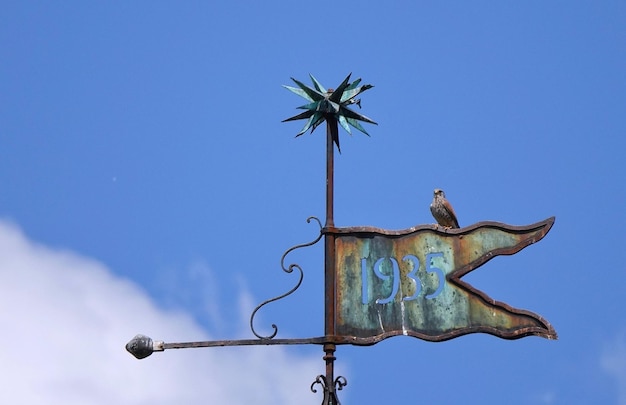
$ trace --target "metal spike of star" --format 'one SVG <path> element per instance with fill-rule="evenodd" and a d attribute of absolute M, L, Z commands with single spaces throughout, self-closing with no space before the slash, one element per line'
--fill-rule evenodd
<path fill-rule="evenodd" d="M 304 119 L 308 121 L 296 137 L 300 136 L 311 128 L 311 133 L 322 123 L 326 120 L 333 141 L 341 153 L 337 123 L 352 136 L 350 126 L 369 136 L 366 130 L 360 125 L 359 121 L 365 122 L 377 125 L 374 121 L 363 115 L 350 110 L 347 106 L 357 104 L 361 109 L 361 99 L 355 99 L 355 97 L 374 86 L 368 84 L 359 86 L 361 79 L 357 79 L 350 84 L 350 73 L 336 89 L 326 89 L 310 74 L 313 85 L 312 88 L 295 79 L 291 78 L 299 87 L 283 86 L 287 89 L 311 102 L 298 108 L 306 111 L 284 120 L 282 122 Z"/>

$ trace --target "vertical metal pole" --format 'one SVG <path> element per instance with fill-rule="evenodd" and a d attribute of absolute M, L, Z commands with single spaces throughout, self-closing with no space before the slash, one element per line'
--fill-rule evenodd
<path fill-rule="evenodd" d="M 326 337 L 335 335 L 334 313 L 335 309 L 335 239 L 334 234 L 325 234 L 325 333 Z M 326 222 L 325 227 L 334 227 L 334 146 L 332 137 L 333 129 L 335 134 L 338 132 L 338 124 L 335 118 L 327 118 L 327 146 L 326 205 Z M 324 346 L 326 369 L 326 392 L 324 404 L 335 404 L 336 399 L 334 379 L 334 365 L 336 345 L 333 343 L 326 343 Z"/>
<path fill-rule="evenodd" d="M 335 239 L 332 233 L 325 234 L 325 334 L 330 337 L 335 335 L 334 319 L 335 299 Z M 326 184 L 327 188 L 326 211 L 326 220 L 325 227 L 334 227 L 333 209 L 334 201 L 334 148 L 331 125 L 338 126 L 337 121 L 333 119 L 327 119 L 327 173 Z M 337 128 L 334 129 L 336 134 Z"/>
<path fill-rule="evenodd" d="M 338 401 L 336 391 L 334 375 L 334 362 L 335 358 L 334 353 L 336 348 L 336 344 L 328 343 L 324 345 L 325 354 L 324 358 L 326 365 L 326 383 L 324 399 L 322 405 L 338 405 Z"/>
<path fill-rule="evenodd" d="M 334 227 L 334 146 L 332 136 L 332 128 L 334 125 L 335 133 L 338 131 L 338 123 L 334 118 L 328 117 L 327 122 L 327 139 L 326 150 L 327 154 L 326 193 L 326 227 Z"/>

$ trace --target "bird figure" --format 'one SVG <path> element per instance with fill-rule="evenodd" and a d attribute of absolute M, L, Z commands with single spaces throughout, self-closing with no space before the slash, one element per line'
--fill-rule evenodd
<path fill-rule="evenodd" d="M 460 227 L 455 213 L 451 205 L 446 198 L 443 190 L 439 189 L 434 189 L 434 197 L 430 207 L 431 213 L 439 225 L 447 229 L 451 228 L 455 229 Z"/>

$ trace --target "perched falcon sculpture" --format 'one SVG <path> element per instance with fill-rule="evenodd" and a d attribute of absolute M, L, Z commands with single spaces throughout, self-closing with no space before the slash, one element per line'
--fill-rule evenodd
<path fill-rule="evenodd" d="M 439 189 L 434 189 L 434 197 L 430 207 L 431 212 L 433 216 L 436 220 L 439 225 L 445 228 L 459 228 L 459 224 L 454 210 L 451 205 L 446 198 L 443 190 Z"/>

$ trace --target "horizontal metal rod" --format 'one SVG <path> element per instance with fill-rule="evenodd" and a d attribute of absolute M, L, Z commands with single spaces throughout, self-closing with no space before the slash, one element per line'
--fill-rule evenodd
<path fill-rule="evenodd" d="M 242 346 L 263 345 L 293 345 L 316 344 L 321 345 L 329 341 L 327 337 L 317 337 L 315 338 L 285 339 L 254 339 L 232 340 L 203 341 L 193 342 L 172 343 L 154 342 L 154 351 L 160 351 L 170 349 L 197 348 L 208 347 Z"/>
<path fill-rule="evenodd" d="M 142 359 L 148 357 L 154 352 L 161 352 L 167 349 L 199 348 L 208 347 L 242 346 L 277 345 L 297 345 L 314 344 L 318 345 L 331 344 L 346 344 L 369 345 L 376 343 L 376 340 L 366 339 L 360 342 L 357 337 L 327 336 L 308 338 L 282 339 L 268 339 L 264 338 L 260 339 L 226 340 L 205 341 L 174 343 L 166 343 L 162 341 L 156 341 L 145 335 L 138 334 L 126 344 L 126 350 L 138 359 Z"/>

